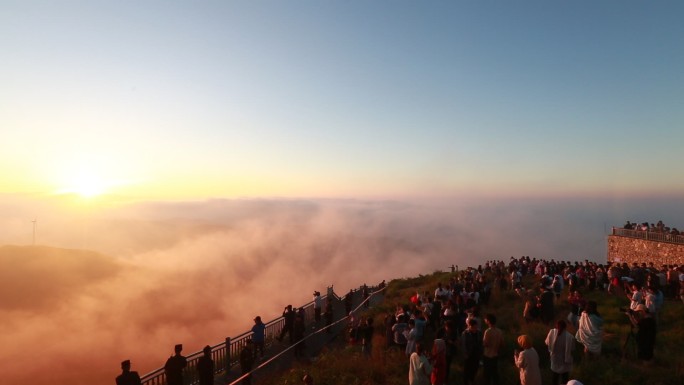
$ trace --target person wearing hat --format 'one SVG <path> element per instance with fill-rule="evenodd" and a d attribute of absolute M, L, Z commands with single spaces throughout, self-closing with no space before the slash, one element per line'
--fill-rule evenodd
<path fill-rule="evenodd" d="M 515 349 L 514 354 L 514 359 L 516 367 L 519 368 L 520 381 L 521 385 L 542 385 L 541 373 L 539 365 L 539 356 L 536 350 L 534 349 L 531 338 L 527 335 L 520 335 L 517 339 L 518 344 L 522 350 Z"/>
<path fill-rule="evenodd" d="M 265 332 L 266 327 L 262 321 L 260 316 L 255 316 L 254 321 L 255 325 L 253 326 L 251 330 L 253 334 L 252 339 L 254 346 L 254 358 L 257 359 L 257 352 L 261 353 L 260 354 L 260 358 L 264 357 Z"/>
<path fill-rule="evenodd" d="M 637 327 L 638 329 L 636 334 L 637 348 L 637 357 L 642 360 L 649 361 L 653 358 L 653 354 L 656 337 L 656 321 L 643 303 L 636 306 L 635 314 L 637 319 Z"/>
<path fill-rule="evenodd" d="M 197 362 L 196 367 L 199 377 L 199 385 L 213 385 L 214 381 L 215 363 L 211 356 L 212 350 L 211 346 L 206 345 L 203 350 L 203 356 L 200 357 Z"/>
<path fill-rule="evenodd" d="M 121 363 L 122 374 L 116 377 L 116 385 L 141 385 L 141 380 L 138 372 L 134 371 L 130 371 L 131 365 L 130 360 L 126 360 Z"/>
<path fill-rule="evenodd" d="M 183 347 L 181 343 L 175 346 L 175 355 L 171 356 L 166 362 L 164 368 L 167 381 L 167 385 L 183 385 L 183 370 L 187 365 L 187 361 L 186 357 L 182 356 L 181 353 Z"/>

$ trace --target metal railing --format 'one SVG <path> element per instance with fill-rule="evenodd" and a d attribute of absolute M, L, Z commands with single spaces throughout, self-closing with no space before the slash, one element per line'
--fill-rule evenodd
<path fill-rule="evenodd" d="M 295 348 L 296 345 L 303 343 L 308 339 L 319 333 L 328 332 L 328 329 L 334 327 L 334 326 L 348 321 L 351 313 L 356 313 L 364 306 L 369 303 L 370 299 L 374 297 L 375 295 L 384 291 L 386 286 L 375 288 L 377 290 L 370 291 L 372 288 L 367 288 L 370 292 L 368 298 L 363 298 L 360 304 L 355 308 L 353 308 L 350 314 L 346 314 L 341 318 L 331 324 L 324 327 L 320 328 L 313 333 L 306 336 L 301 340 L 293 344 L 261 364 L 249 372 L 244 374 L 232 381 L 227 385 L 239 385 L 245 378 L 249 377 L 254 373 L 269 365 L 272 362 L 276 360 L 289 351 Z M 338 301 L 344 300 L 338 296 L 333 292 L 329 291 L 329 297 Z M 363 286 L 357 290 L 352 290 L 352 294 L 356 294 L 362 290 Z"/>
<path fill-rule="evenodd" d="M 652 231 L 634 230 L 626 229 L 622 228 L 612 227 L 612 235 L 634 238 L 647 240 L 652 241 L 670 243 L 680 244 L 684 244 L 684 235 L 674 235 L 665 233 L 653 232 Z"/>
<path fill-rule="evenodd" d="M 211 347 L 211 355 L 215 365 L 215 374 L 220 374 L 229 370 L 234 366 L 239 364 L 239 355 L 253 334 L 251 330 L 234 337 L 227 337 L 225 341 Z M 199 358 L 203 356 L 204 352 L 200 351 L 191 354 L 186 357 L 188 364 L 183 371 L 184 384 L 192 385 L 199 382 L 198 372 L 196 369 Z M 284 317 L 281 316 L 265 324 L 265 347 L 270 347 L 283 328 L 285 322 Z M 141 380 L 143 385 L 167 385 L 164 367 L 162 367 L 142 376 Z M 303 306 L 305 322 L 314 319 L 314 300 Z M 333 299 L 339 300 L 341 298 L 329 287 L 326 294 L 321 294 L 321 302 L 324 303 L 329 295 Z"/>

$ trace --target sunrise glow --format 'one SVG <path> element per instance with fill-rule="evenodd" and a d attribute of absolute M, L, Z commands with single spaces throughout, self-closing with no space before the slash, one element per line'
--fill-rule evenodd
<path fill-rule="evenodd" d="M 75 194 L 84 198 L 92 198 L 103 194 L 109 191 L 113 184 L 105 180 L 100 176 L 93 174 L 79 174 L 73 178 L 56 192 L 59 194 Z"/>

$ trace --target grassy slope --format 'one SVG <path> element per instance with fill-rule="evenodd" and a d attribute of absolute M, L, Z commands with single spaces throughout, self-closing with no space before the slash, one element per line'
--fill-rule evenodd
<path fill-rule="evenodd" d="M 622 347 L 629 330 L 629 320 L 618 309 L 628 303 L 625 297 L 610 296 L 603 292 L 586 291 L 585 298 L 598 301 L 598 309 L 605 321 L 603 355 L 590 361 L 581 355 L 582 345 L 576 344 L 574 369 L 570 376 L 588 385 L 595 384 L 608 385 L 641 384 L 658 385 L 681 384 L 684 377 L 684 348 L 680 345 L 684 340 L 684 307 L 681 302 L 667 300 L 660 318 L 655 361 L 649 364 L 643 364 L 632 357 L 622 358 Z M 303 375 L 306 371 L 314 377 L 316 385 L 347 385 L 360 384 L 405 385 L 408 381 L 408 362 L 402 351 L 385 349 L 383 321 L 386 312 L 393 312 L 397 303 L 408 303 L 408 299 L 416 292 L 433 291 L 438 282 L 447 282 L 451 273 L 436 272 L 430 275 L 390 281 L 384 303 L 368 312 L 375 320 L 374 350 L 371 358 L 364 358 L 355 346 L 336 346 L 320 355 L 314 364 L 296 363 L 289 372 L 276 379 L 269 379 L 268 383 L 281 384 L 300 384 Z M 497 315 L 499 327 L 504 331 L 506 343 L 499 366 L 502 385 L 513 385 L 519 383 L 517 370 L 514 366 L 512 357 L 516 337 L 521 334 L 528 334 L 533 338 L 535 350 L 539 351 L 544 385 L 552 383 L 548 355 L 544 340 L 550 328 L 539 323 L 525 324 L 522 318 L 523 302 L 512 291 L 502 292 L 494 291 L 489 306 L 482 308 L 482 314 L 493 313 Z M 462 368 L 459 356 L 453 363 L 450 384 L 461 383 Z M 566 317 L 569 309 L 563 304 L 556 306 L 557 317 Z M 534 278 L 528 277 L 528 288 L 532 283 Z M 482 384 L 481 369 L 477 381 Z M 428 335 L 427 340 L 431 341 L 432 337 Z"/>

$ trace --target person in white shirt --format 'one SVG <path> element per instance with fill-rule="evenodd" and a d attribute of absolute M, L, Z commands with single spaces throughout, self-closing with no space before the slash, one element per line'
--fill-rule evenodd
<path fill-rule="evenodd" d="M 438 287 L 435 291 L 435 300 L 441 301 L 443 305 L 444 304 L 448 301 L 449 293 L 449 291 L 443 287 L 441 283 L 438 283 Z"/>
<path fill-rule="evenodd" d="M 409 385 L 430 385 L 430 375 L 432 371 L 432 367 L 428 359 L 424 353 L 424 349 L 421 343 L 417 343 L 415 352 L 411 354 L 409 362 Z"/>
<path fill-rule="evenodd" d="M 630 286 L 632 293 L 627 293 L 627 298 L 630 299 L 630 309 L 636 312 L 636 307 L 640 304 L 644 304 L 644 300 L 643 293 L 641 287 L 638 283 L 633 282 Z"/>

